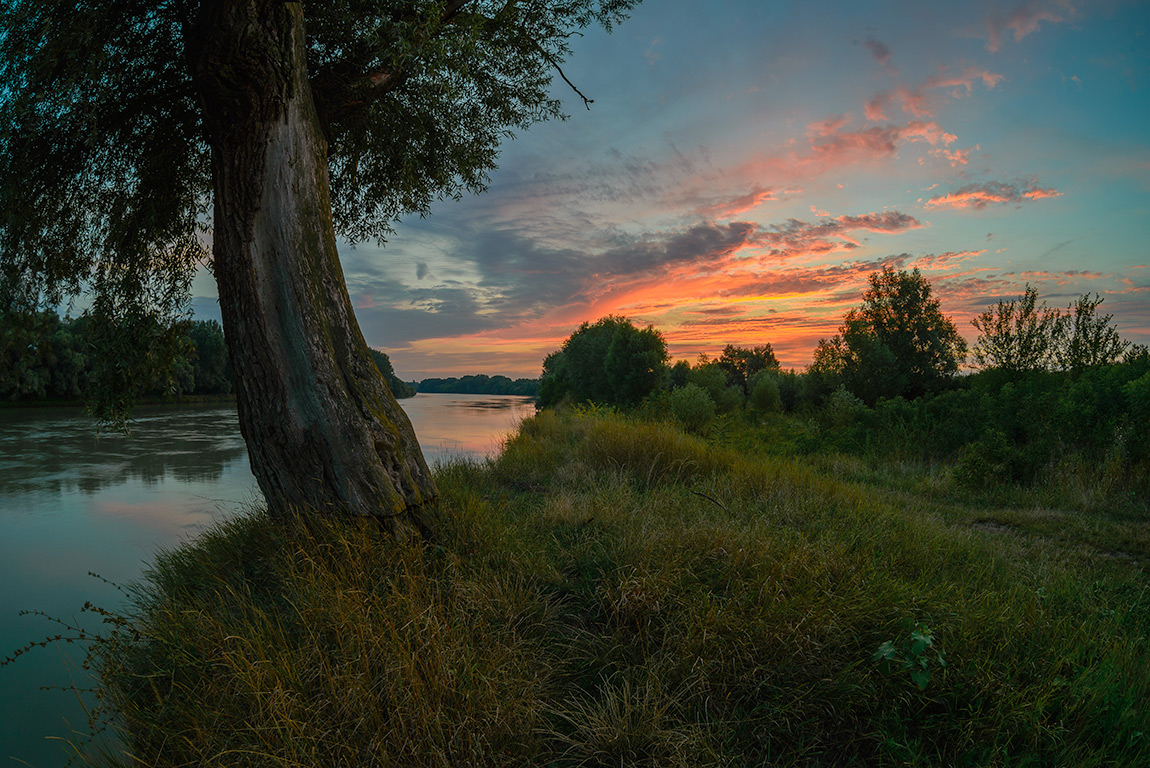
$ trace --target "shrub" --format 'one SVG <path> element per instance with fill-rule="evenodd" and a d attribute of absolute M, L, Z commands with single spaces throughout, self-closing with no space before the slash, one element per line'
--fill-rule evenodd
<path fill-rule="evenodd" d="M 669 399 L 671 411 L 677 421 L 687 430 L 691 432 L 699 432 L 712 422 L 716 414 L 716 405 L 707 392 L 693 382 L 670 392 Z"/>
<path fill-rule="evenodd" d="M 779 384 L 775 376 L 772 372 L 764 370 L 759 372 L 752 376 L 749 382 L 750 404 L 754 410 L 766 412 L 778 412 L 782 407 Z"/>
<path fill-rule="evenodd" d="M 1013 474 L 1011 463 L 1014 449 L 1003 432 L 997 429 L 988 429 L 980 439 L 966 447 L 955 469 L 955 478 L 959 484 L 968 488 L 981 488 L 1010 482 Z"/>
<path fill-rule="evenodd" d="M 843 427 L 850 426 L 865 409 L 864 402 L 844 387 L 840 385 L 830 396 L 827 401 L 825 412 L 828 424 L 833 427 Z"/>
<path fill-rule="evenodd" d="M 1140 377 L 1124 385 L 1123 392 L 1127 400 L 1131 423 L 1138 426 L 1132 431 L 1131 450 L 1135 456 L 1150 457 L 1150 428 L 1146 427 L 1150 424 L 1150 371 Z"/>

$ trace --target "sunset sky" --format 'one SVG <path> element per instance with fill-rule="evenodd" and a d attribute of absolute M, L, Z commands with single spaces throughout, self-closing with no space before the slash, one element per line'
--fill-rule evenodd
<path fill-rule="evenodd" d="M 1125 338 L 1150 342 L 1150 2 L 773 2 L 769 0 L 647 0 L 611 35 L 593 29 L 578 41 L 563 71 L 594 103 L 589 111 L 557 76 L 554 87 L 571 119 L 537 126 L 506 144 L 486 195 L 437 204 L 428 219 L 401 222 L 387 243 L 341 247 L 349 289 L 368 344 L 388 352 L 402 378 L 481 373 L 537 377 L 542 359 L 583 321 L 619 313 L 662 330 L 675 359 L 770 342 L 784 366 L 806 367 L 818 338 L 833 335 L 845 311 L 858 304 L 867 276 L 884 265 L 921 269 L 962 333 L 973 341 L 972 316 L 1000 298 L 1014 298 L 1031 282 L 1050 306 L 1064 307 L 1083 292 L 1099 292 Z M 199 279 L 196 294 L 215 295 L 209 280 Z"/>

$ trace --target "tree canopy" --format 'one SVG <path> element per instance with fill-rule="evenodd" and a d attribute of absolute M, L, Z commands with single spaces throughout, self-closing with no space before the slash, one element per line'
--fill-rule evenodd
<path fill-rule="evenodd" d="M 729 382 L 743 388 L 745 393 L 750 394 L 749 381 L 754 375 L 765 370 L 778 370 L 780 366 L 774 352 L 770 343 L 750 348 L 727 345 L 716 362 L 727 375 Z"/>
<path fill-rule="evenodd" d="M 1098 308 L 1104 300 L 1100 295 L 1083 294 L 1064 311 L 1037 305 L 1038 290 L 1028 284 L 1022 296 L 1015 300 L 1001 301 L 985 310 L 971 321 L 980 334 L 973 350 L 974 360 L 983 368 L 1000 370 L 1010 374 L 1047 369 L 1059 369 L 1078 373 L 1088 368 L 1117 363 L 1130 346 L 1112 325 L 1112 315 L 1099 315 Z"/>
<path fill-rule="evenodd" d="M 660 386 L 664 377 L 668 355 L 664 338 L 654 327 L 638 328 L 624 316 L 607 316 L 594 323 L 584 322 L 564 343 L 561 349 L 545 358 L 539 389 L 539 405 L 544 407 L 555 405 L 566 397 L 576 402 L 593 402 L 606 405 L 634 406 Z"/>
<path fill-rule="evenodd" d="M 1052 346 L 1058 323 L 1058 312 L 1037 304 L 1038 290 L 1027 283 L 1023 295 L 1016 300 L 1001 301 L 985 310 L 972 320 L 972 324 L 980 333 L 972 352 L 975 363 L 984 368 L 996 368 L 1012 372 L 1019 372 L 1044 368 L 1050 364 L 1053 351 Z"/>
<path fill-rule="evenodd" d="M 183 301 L 194 266 L 208 256 L 203 236 L 213 204 L 210 140 L 205 135 L 204 107 L 189 60 L 207 32 L 201 26 L 215 8 L 230 3 L 189 0 L 68 0 L 60 2 L 13 0 L 0 7 L 0 146 L 0 299 L 35 304 L 90 290 L 107 302 L 100 309 L 114 313 L 130 306 L 171 309 Z M 486 0 L 349 0 L 335 3 L 304 1 L 308 79 L 326 140 L 334 227 L 350 241 L 384 237 L 397 217 L 427 213 L 433 200 L 484 190 L 502 140 L 538 121 L 562 117 L 561 103 L 550 91 L 551 79 L 570 50 L 572 32 L 593 23 L 614 26 L 637 0 L 581 0 L 513 2 Z"/>
<path fill-rule="evenodd" d="M 819 342 L 809 371 L 831 389 L 840 384 L 865 401 L 873 403 L 880 397 L 915 397 L 932 390 L 957 373 L 966 353 L 966 344 L 951 321 L 941 313 L 939 300 L 932 298 L 930 284 L 917 269 L 910 271 L 885 268 L 869 276 L 869 288 L 864 292 L 862 306 L 848 311 L 836 337 Z"/>

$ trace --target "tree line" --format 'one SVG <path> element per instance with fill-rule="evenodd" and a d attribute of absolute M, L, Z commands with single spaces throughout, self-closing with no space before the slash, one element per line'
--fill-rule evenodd
<path fill-rule="evenodd" d="M 9 310 L 0 314 L 0 399 L 9 401 L 32 400 L 91 400 L 104 372 L 100 369 L 125 365 L 119 350 L 110 344 L 98 321 L 91 316 L 61 317 L 55 311 L 21 312 Z M 231 371 L 222 329 L 217 321 L 183 321 L 170 328 L 146 325 L 138 329 L 136 342 L 146 358 L 149 352 L 148 343 L 153 337 L 174 331 L 175 341 L 171 360 L 155 360 L 148 373 L 132 383 L 139 397 L 228 394 L 234 391 Z"/>
<path fill-rule="evenodd" d="M 834 449 L 915 455 L 961 461 L 963 475 L 972 481 L 1032 479 L 1070 453 L 1089 461 L 1117 461 L 1122 467 L 1150 459 L 1150 351 L 1122 339 L 1097 295 L 1084 295 L 1062 310 L 1038 305 L 1036 289 L 1028 285 L 1022 296 L 990 306 L 972 321 L 979 334 L 970 350 L 951 320 L 942 313 L 928 281 L 917 271 L 884 269 L 871 275 L 860 305 L 846 313 L 836 335 L 820 341 L 806 371 L 782 370 L 770 344 L 749 348 L 729 344 L 718 357 L 670 363 L 663 335 L 652 327 L 638 328 L 625 318 L 614 316 L 583 324 L 544 362 L 539 401 L 541 407 L 583 403 L 648 410 L 652 415 L 672 418 L 691 431 L 702 432 L 723 415 L 801 414 L 813 428 L 797 439 L 796 450 Z M 973 360 L 975 371 L 960 376 L 966 360 Z"/>
<path fill-rule="evenodd" d="M 143 320 L 138 324 L 135 343 L 130 351 L 120 347 L 117 338 L 106 335 L 98 319 L 86 314 L 73 319 L 50 310 L 23 312 L 10 310 L 0 314 L 0 401 L 92 401 L 109 377 L 103 367 L 131 368 L 132 376 L 117 376 L 124 386 L 133 387 L 133 398 L 179 397 L 186 395 L 229 395 L 236 391 L 222 328 L 216 320 L 187 320 L 168 325 Z M 371 349 L 371 357 L 398 399 L 412 396 L 417 392 L 396 375 L 387 354 Z M 138 364 L 126 365 L 124 356 L 127 352 L 143 358 Z M 161 337 L 171 335 L 161 343 L 149 343 Z"/>
<path fill-rule="evenodd" d="M 477 374 L 460 377 L 428 378 L 412 383 L 416 391 L 424 393 L 478 394 L 536 396 L 538 392 L 539 379 L 519 378 L 514 380 L 502 375 L 489 376 L 484 374 Z"/>

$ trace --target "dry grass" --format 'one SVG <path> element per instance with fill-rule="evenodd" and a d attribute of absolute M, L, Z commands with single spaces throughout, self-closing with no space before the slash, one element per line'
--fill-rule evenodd
<path fill-rule="evenodd" d="M 613 415 L 545 414 L 527 422 L 495 462 L 452 464 L 438 474 L 443 497 L 437 545 L 396 543 L 369 526 L 332 522 L 275 524 L 258 514 L 239 519 L 162 558 L 139 591 L 128 629 L 96 648 L 107 704 L 119 711 L 134 765 L 387 766 L 528 765 L 562 766 L 1071 765 L 1150 765 L 1148 649 L 1150 592 L 1142 565 L 1119 557 L 1084 557 L 1094 525 L 1080 524 L 1070 542 L 1050 535 L 1051 516 L 1016 514 L 1008 532 L 972 523 L 1011 516 L 968 508 L 903 488 L 849 479 L 864 469 L 849 461 L 827 473 L 795 459 L 737 454 L 664 426 Z M 902 643 L 919 621 L 930 626 L 948 661 L 921 691 L 901 669 L 883 669 L 871 657 L 884 640 Z"/>

